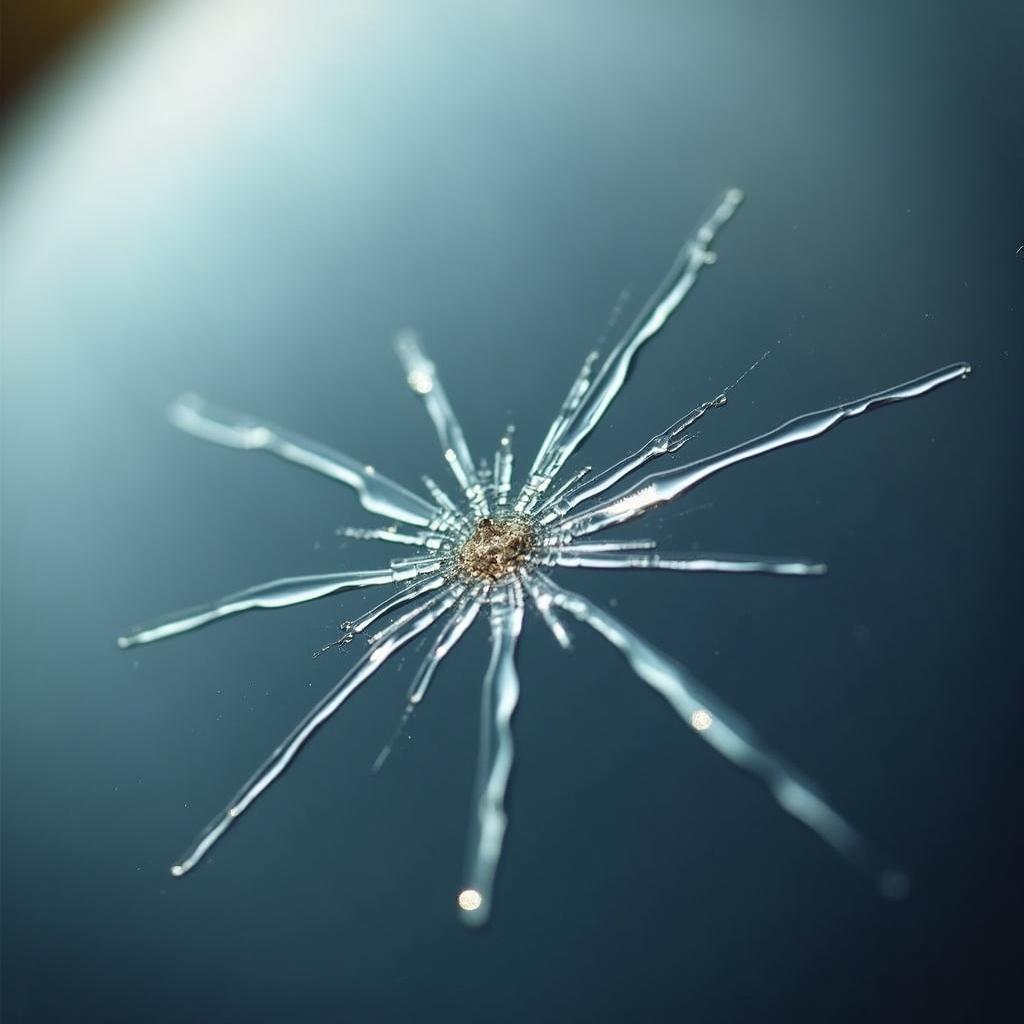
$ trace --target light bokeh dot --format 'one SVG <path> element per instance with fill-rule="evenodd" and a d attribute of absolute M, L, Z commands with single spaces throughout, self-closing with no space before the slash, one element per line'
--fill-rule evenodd
<path fill-rule="evenodd" d="M 407 380 L 412 390 L 416 393 L 421 395 L 425 395 L 431 392 L 433 388 L 433 382 L 430 376 L 422 370 L 414 370 L 408 375 Z"/>
<path fill-rule="evenodd" d="M 483 901 L 482 895 L 476 889 L 468 889 L 461 891 L 458 897 L 458 904 L 460 908 L 465 911 L 475 911 L 479 909 Z"/>
<path fill-rule="evenodd" d="M 691 724 L 694 729 L 698 731 L 706 731 L 713 723 L 713 717 L 710 712 L 705 709 L 699 709 L 691 714 Z"/>

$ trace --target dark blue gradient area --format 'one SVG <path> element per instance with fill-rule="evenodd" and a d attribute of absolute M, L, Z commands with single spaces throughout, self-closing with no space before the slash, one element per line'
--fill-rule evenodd
<path fill-rule="evenodd" d="M 1021 930 L 1020 459 L 1024 266 L 1022 10 L 1014 3 L 379 3 L 190 1 L 132 7 L 17 107 L 2 134 L 2 971 L 4 1024 L 330 1024 L 574 1022 L 972 1022 L 1010 1019 Z M 354 645 L 309 657 L 383 594 L 349 593 L 278 611 L 254 611 L 151 646 L 118 651 L 114 639 L 135 623 L 276 577 L 376 568 L 401 550 L 342 537 L 338 527 L 377 525 L 345 488 L 281 461 L 200 443 L 167 423 L 166 406 L 183 391 L 266 417 L 368 462 L 409 487 L 446 471 L 424 411 L 404 383 L 390 340 L 407 325 L 420 331 L 476 453 L 490 452 L 512 419 L 522 472 L 624 286 L 628 323 L 692 229 L 730 185 L 748 198 L 714 245 L 719 255 L 663 333 L 643 350 L 626 389 L 569 466 L 611 464 L 771 353 L 700 426 L 685 458 L 700 458 L 804 414 L 966 359 L 973 376 L 719 475 L 621 535 L 654 537 L 665 550 L 794 556 L 828 563 L 824 578 L 777 578 L 562 570 L 556 573 L 686 665 L 911 874 L 909 897 L 892 903 L 692 733 L 600 640 L 581 631 L 568 657 L 531 615 L 524 631 L 508 834 L 489 925 L 473 933 L 457 920 L 487 638 L 481 622 L 449 658 L 381 773 L 369 769 L 394 729 L 422 647 L 411 647 L 350 702 L 194 874 L 174 880 L 168 870 L 201 827 L 357 656 Z"/>

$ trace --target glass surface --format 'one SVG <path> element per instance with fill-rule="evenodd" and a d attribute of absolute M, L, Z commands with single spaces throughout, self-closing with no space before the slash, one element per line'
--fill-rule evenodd
<path fill-rule="evenodd" d="M 151 4 L 131 11 L 24 105 L 3 138 L 0 221 L 3 233 L 3 980 L 5 1021 L 880 1021 L 984 1019 L 1008 987 L 1010 911 L 1021 890 L 1010 852 L 1021 839 L 1014 778 L 1020 767 L 1018 498 L 1022 235 L 1019 16 L 1009 5 L 687 4 Z M 397 723 L 418 662 L 414 648 L 371 681 L 199 869 L 177 880 L 168 871 L 194 834 L 356 657 L 350 645 L 310 658 L 382 595 L 357 590 L 290 608 L 252 612 L 149 646 L 120 651 L 114 641 L 132 624 L 276 577 L 375 569 L 400 552 L 340 532 L 379 525 L 345 488 L 292 465 L 201 443 L 171 427 L 164 411 L 184 391 L 260 415 L 367 462 L 408 487 L 446 472 L 432 429 L 391 348 L 396 331 L 412 326 L 423 336 L 474 453 L 490 453 L 511 420 L 522 473 L 586 354 L 626 287 L 620 329 L 642 305 L 692 228 L 730 185 L 748 197 L 714 246 L 718 256 L 664 332 L 643 350 L 625 390 L 570 465 L 608 466 L 763 360 L 700 425 L 686 459 L 712 454 L 790 419 L 966 359 L 973 377 L 722 474 L 628 531 L 669 549 L 789 556 L 828 563 L 824 578 L 564 571 L 557 577 L 636 628 L 742 714 L 911 874 L 910 897 L 895 904 L 775 805 L 761 785 L 716 756 L 603 643 L 580 630 L 567 656 L 534 616 L 523 633 L 508 833 L 489 926 L 470 932 L 457 915 L 488 643 L 483 621 L 450 656 L 379 774 L 370 770 Z"/>

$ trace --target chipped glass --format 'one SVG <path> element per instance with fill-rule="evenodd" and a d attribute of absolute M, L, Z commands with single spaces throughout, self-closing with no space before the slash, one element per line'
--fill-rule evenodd
<path fill-rule="evenodd" d="M 792 768 L 763 744 L 741 718 L 708 694 L 683 666 L 659 651 L 603 608 L 551 580 L 550 569 L 612 569 L 820 576 L 827 567 L 814 561 L 728 554 L 660 554 L 651 539 L 594 541 L 592 535 L 635 519 L 681 497 L 715 473 L 782 447 L 820 436 L 842 422 L 968 376 L 969 364 L 957 363 L 854 401 L 797 417 L 768 432 L 716 455 L 627 482 L 642 466 L 682 449 L 695 422 L 726 404 L 729 388 L 682 417 L 621 462 L 593 476 L 589 466 L 563 477 L 563 467 L 600 421 L 625 383 L 640 348 L 662 329 L 715 256 L 709 246 L 743 200 L 739 190 L 731 189 L 684 248 L 639 316 L 602 361 L 596 351 L 587 356 L 517 492 L 513 488 L 513 429 L 507 428 L 491 461 L 476 463 L 435 368 L 413 331 L 401 332 L 395 344 L 411 391 L 423 400 L 452 476 L 453 494 L 424 476 L 425 499 L 357 460 L 259 419 L 215 407 L 193 395 L 182 396 L 169 410 L 173 424 L 201 439 L 234 448 L 266 451 L 352 487 L 364 509 L 393 522 L 379 528 L 346 530 L 344 535 L 420 549 L 375 570 L 292 577 L 250 587 L 221 599 L 135 628 L 117 640 L 121 648 L 153 642 L 244 611 L 298 604 L 349 589 L 401 583 L 403 587 L 354 621 L 342 623 L 340 637 L 319 652 L 349 644 L 373 626 L 359 660 L 290 733 L 171 869 L 174 876 L 187 874 L 289 765 L 313 734 L 390 658 L 418 636 L 437 626 L 437 633 L 415 673 L 399 728 L 374 765 L 379 769 L 447 654 L 486 611 L 492 652 L 483 678 L 478 766 L 463 886 L 455 900 L 463 922 L 476 926 L 488 919 L 507 820 L 504 803 L 513 761 L 512 721 L 520 693 L 515 654 L 528 604 L 567 652 L 573 644 L 567 618 L 588 627 L 619 651 L 636 676 L 660 694 L 697 736 L 725 758 L 761 780 L 781 807 L 872 878 L 884 896 L 899 897 L 908 885 L 904 873 L 879 853 Z"/>

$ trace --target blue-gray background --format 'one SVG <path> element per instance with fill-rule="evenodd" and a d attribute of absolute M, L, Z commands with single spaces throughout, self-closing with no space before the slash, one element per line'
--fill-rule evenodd
<path fill-rule="evenodd" d="M 1022 288 L 1021 14 L 1015 3 L 271 4 L 188 2 L 131 10 L 22 107 L 3 138 L 3 977 L 5 1021 L 819 1021 L 999 1019 L 1019 926 L 1020 560 L 1017 542 Z M 638 305 L 695 223 L 726 186 L 742 185 L 749 199 L 716 245 L 721 258 L 654 344 L 580 460 L 603 465 L 721 388 L 768 348 L 772 353 L 686 451 L 704 455 L 804 412 L 967 358 L 974 377 L 722 476 L 634 532 L 673 548 L 806 555 L 830 563 L 821 581 L 563 573 L 688 666 L 752 721 L 914 876 L 911 897 L 893 905 L 701 743 L 595 638 L 583 635 L 568 659 L 532 619 L 523 645 L 512 816 L 491 927 L 471 934 L 454 917 L 475 755 L 478 688 L 487 646 L 482 628 L 454 655 L 381 776 L 367 771 L 398 716 L 415 654 L 359 695 L 199 871 L 178 883 L 166 873 L 176 854 L 354 656 L 309 657 L 370 594 L 245 616 L 148 649 L 119 653 L 113 638 L 137 620 L 276 575 L 373 566 L 395 551 L 337 540 L 336 526 L 370 522 L 347 491 L 284 463 L 207 446 L 174 431 L 162 416 L 168 400 L 187 388 L 337 445 L 406 482 L 444 471 L 422 409 L 402 385 L 389 338 L 404 324 L 421 330 L 474 447 L 487 452 L 510 417 L 522 451 L 533 448 L 624 285 Z"/>

